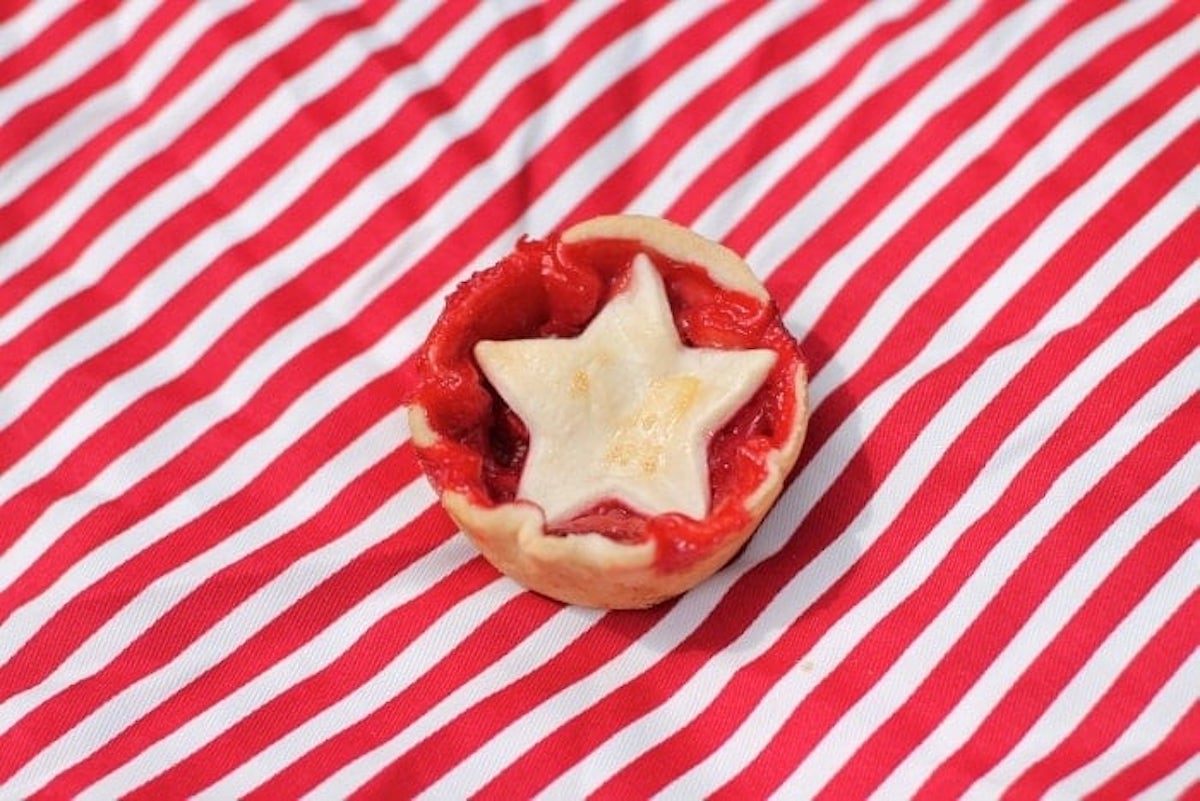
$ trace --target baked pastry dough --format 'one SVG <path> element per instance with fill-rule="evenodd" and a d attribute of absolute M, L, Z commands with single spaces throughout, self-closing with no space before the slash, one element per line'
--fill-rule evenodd
<path fill-rule="evenodd" d="M 723 566 L 751 535 L 780 492 L 801 448 L 806 424 L 805 362 L 764 287 L 737 254 L 682 227 L 653 217 L 614 215 L 590 219 L 546 240 L 523 240 L 502 262 L 465 282 L 452 296 L 419 355 L 420 383 L 410 404 L 410 427 L 420 461 L 450 515 L 493 565 L 528 588 L 564 602 L 608 608 L 644 608 L 684 592 Z"/>

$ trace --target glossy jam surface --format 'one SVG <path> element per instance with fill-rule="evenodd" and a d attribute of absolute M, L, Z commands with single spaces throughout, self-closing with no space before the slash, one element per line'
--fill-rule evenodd
<path fill-rule="evenodd" d="M 473 347 L 479 340 L 575 336 L 583 330 L 607 300 L 624 287 L 634 255 L 647 251 L 662 275 L 682 341 L 691 347 L 770 348 L 780 354 L 762 389 L 713 437 L 708 453 L 712 501 L 709 516 L 699 521 L 675 513 L 646 518 L 615 501 L 604 502 L 551 531 L 567 537 L 576 532 L 599 532 L 620 541 L 639 542 L 651 537 L 658 541 L 658 565 L 662 570 L 682 566 L 705 554 L 731 531 L 741 529 L 749 518 L 743 502 L 765 477 L 764 456 L 787 441 L 797 412 L 794 380 L 803 363 L 797 344 L 783 326 L 773 305 L 718 286 L 702 268 L 670 260 L 632 241 L 595 240 L 569 245 L 553 240 L 523 240 L 501 263 L 468 279 L 451 297 L 420 354 L 420 383 L 414 399 L 426 409 L 439 443 L 418 452 L 424 468 L 438 489 L 462 492 L 478 505 L 489 506 L 514 500 L 528 445 L 528 433 L 524 425 L 486 382 L 472 357 Z"/>

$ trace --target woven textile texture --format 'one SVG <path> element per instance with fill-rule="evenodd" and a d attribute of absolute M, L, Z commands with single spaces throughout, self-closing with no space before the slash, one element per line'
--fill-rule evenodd
<path fill-rule="evenodd" d="M 1200 798 L 1200 3 L 1195 0 L 876 0 L 857 2 L 391 2 L 8 0 L 0 6 L 0 798 L 818 798 Z M 799 467 L 758 533 L 727 568 L 682 598 L 645 612 L 607 612 L 557 605 L 498 575 L 454 528 L 416 464 L 404 412 L 417 350 L 455 285 L 531 237 L 616 211 L 666 216 L 740 252 L 768 287 L 811 365 L 811 422 Z"/>

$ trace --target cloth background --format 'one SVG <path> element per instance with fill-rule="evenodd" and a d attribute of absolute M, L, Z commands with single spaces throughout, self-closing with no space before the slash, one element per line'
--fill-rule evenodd
<path fill-rule="evenodd" d="M 1200 798 L 1200 216 L 1200 3 L 1153 0 L 1066 2 L 386 2 L 9 0 L 0 7 L 0 798 L 595 797 Z M 731 246 L 762 276 L 812 363 L 812 419 L 799 470 L 752 542 L 726 570 L 681 599 L 650 611 L 611 613 L 559 606 L 498 577 L 455 530 L 416 467 L 403 413 L 416 350 L 455 284 L 503 255 L 523 233 L 539 236 L 592 215 L 624 211 L 663 215 Z"/>

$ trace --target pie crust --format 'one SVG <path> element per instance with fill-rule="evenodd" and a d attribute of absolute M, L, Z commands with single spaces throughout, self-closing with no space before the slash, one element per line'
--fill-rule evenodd
<path fill-rule="evenodd" d="M 657 217 L 609 214 L 576 224 L 549 241 L 556 252 L 586 253 L 587 246 L 630 246 L 661 263 L 701 269 L 714 288 L 769 318 L 775 347 L 789 356 L 763 394 L 771 396 L 770 427 L 769 445 L 754 442 L 752 479 L 728 496 L 719 519 L 715 507 L 710 517 L 730 524 L 713 532 L 710 521 L 679 520 L 647 521 L 644 533 L 632 539 L 613 530 L 548 530 L 541 507 L 486 484 L 480 463 L 487 460 L 461 444 L 470 438 L 477 450 L 487 450 L 488 435 L 437 413 L 447 392 L 461 392 L 503 406 L 498 396 L 481 394 L 487 383 L 475 364 L 472 370 L 469 347 L 490 335 L 458 322 L 454 347 L 443 346 L 442 318 L 419 355 L 420 381 L 409 407 L 410 429 L 420 462 L 449 514 L 491 565 L 529 589 L 566 603 L 603 608 L 645 608 L 685 592 L 717 571 L 739 551 L 777 499 L 798 456 L 805 435 L 807 416 L 806 366 L 793 338 L 785 330 L 770 296 L 748 266 L 736 253 L 683 227 Z M 443 319 L 455 304 L 473 303 L 487 309 L 489 289 L 503 284 L 504 260 L 479 279 L 469 280 L 450 298 Z M 498 300 L 505 313 L 521 319 L 518 294 Z M 520 331 L 522 322 L 516 321 L 509 339 L 539 335 Z M 448 468 L 461 453 L 467 453 L 466 469 Z M 452 352 L 459 365 L 455 373 L 444 366 L 449 360 Z M 689 526 L 705 533 L 692 542 Z M 587 521 L 605 520 L 604 514 L 587 517 Z M 487 420 L 500 412 L 487 409 Z M 747 404 L 763 403 L 757 396 Z"/>

